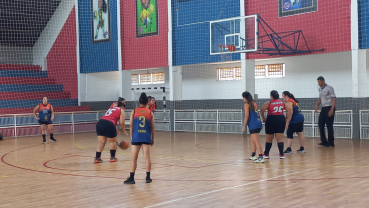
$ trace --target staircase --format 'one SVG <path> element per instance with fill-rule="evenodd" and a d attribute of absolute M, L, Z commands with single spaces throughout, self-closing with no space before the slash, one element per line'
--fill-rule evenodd
<path fill-rule="evenodd" d="M 55 112 L 91 111 L 89 106 L 78 106 L 78 99 L 71 98 L 71 93 L 67 91 L 64 91 L 64 87 L 62 84 L 58 84 L 56 79 L 48 77 L 48 71 L 42 71 L 41 66 L 27 65 L 22 65 L 0 64 L 0 114 L 13 114 L 32 113 L 35 106 L 42 103 L 42 97 L 47 97 L 49 102 L 53 107 Z"/>

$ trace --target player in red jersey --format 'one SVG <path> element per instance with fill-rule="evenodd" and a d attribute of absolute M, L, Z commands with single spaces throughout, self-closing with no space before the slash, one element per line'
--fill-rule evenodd
<path fill-rule="evenodd" d="M 157 107 L 155 100 L 155 98 L 153 97 L 151 97 L 148 103 L 148 109 L 152 112 L 154 113 Z"/>
<path fill-rule="evenodd" d="M 270 94 L 271 101 L 265 103 L 260 110 L 261 115 L 262 119 L 265 124 L 266 142 L 264 154 L 264 158 L 267 159 L 269 158 L 269 153 L 272 146 L 272 141 L 275 137 L 278 143 L 278 147 L 280 155 L 280 159 L 284 159 L 284 152 L 283 154 L 284 144 L 283 139 L 285 128 L 286 123 L 286 119 L 284 115 L 285 106 L 284 102 L 280 99 L 277 91 L 273 90 Z M 266 120 L 265 118 L 265 113 L 266 109 L 268 112 Z M 288 115 L 292 115 L 289 112 Z"/>
<path fill-rule="evenodd" d="M 130 119 L 131 148 L 131 154 L 130 177 L 123 183 L 128 184 L 135 184 L 134 176 L 137 166 L 137 160 L 139 152 L 142 147 L 145 160 L 146 174 L 146 183 L 151 183 L 152 181 L 150 177 L 151 168 L 150 151 L 151 148 L 154 144 L 155 131 L 154 122 L 154 115 L 146 106 L 148 102 L 148 97 L 147 99 L 146 93 L 141 93 L 139 100 L 140 106 L 131 112 Z"/>
<path fill-rule="evenodd" d="M 115 156 L 117 145 L 116 146 L 117 139 L 117 135 L 119 132 L 116 127 L 118 120 L 122 129 L 122 131 L 127 135 L 128 135 L 124 128 L 125 126 L 125 113 L 122 106 L 125 104 L 121 103 L 118 103 L 118 107 L 114 107 L 109 109 L 101 119 L 97 122 L 96 127 L 96 131 L 98 138 L 98 143 L 94 163 L 102 163 L 103 161 L 101 158 L 101 154 L 103 149 L 104 149 L 106 142 L 109 141 L 110 145 L 110 154 L 111 152 L 110 162 L 115 162 L 118 160 Z"/>
<path fill-rule="evenodd" d="M 110 108 L 117 107 L 118 107 L 118 103 L 124 103 L 125 105 L 126 102 L 124 98 L 120 97 L 118 98 L 118 102 L 114 102 L 110 107 Z M 122 109 L 125 110 L 125 109 L 126 108 Z"/>
<path fill-rule="evenodd" d="M 48 103 L 48 101 L 47 97 L 43 97 L 43 102 L 35 107 L 34 110 L 34 115 L 35 117 L 38 121 L 40 125 L 43 139 L 43 142 L 41 143 L 46 143 L 46 128 L 48 127 L 50 135 L 50 141 L 55 142 L 56 142 L 55 138 L 53 136 L 53 126 L 52 122 L 54 119 L 54 113 L 52 105 Z M 37 117 L 37 110 L 39 114 Z"/>

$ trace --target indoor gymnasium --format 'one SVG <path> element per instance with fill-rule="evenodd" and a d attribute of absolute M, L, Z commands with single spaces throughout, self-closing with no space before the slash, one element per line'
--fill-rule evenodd
<path fill-rule="evenodd" d="M 1 0 L 0 8 L 0 207 L 125 207 L 129 208 L 168 207 L 290 207 L 303 208 L 368 207 L 369 164 L 367 157 L 369 146 L 369 52 L 369 1 L 358 0 L 117 0 Z"/>

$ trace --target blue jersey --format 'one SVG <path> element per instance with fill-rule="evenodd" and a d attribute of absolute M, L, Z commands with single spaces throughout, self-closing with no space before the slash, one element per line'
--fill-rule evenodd
<path fill-rule="evenodd" d="M 150 110 L 144 107 L 139 107 L 134 110 L 133 119 L 133 127 L 132 138 L 132 142 L 141 142 L 152 143 L 151 126 L 151 119 L 152 119 Z"/>
<path fill-rule="evenodd" d="M 249 130 L 260 129 L 262 128 L 262 123 L 260 117 L 260 115 L 257 109 L 257 106 L 255 102 L 253 102 L 255 110 L 256 111 L 251 111 L 251 109 L 249 109 L 249 117 L 247 123 L 247 127 L 248 125 Z"/>
<path fill-rule="evenodd" d="M 290 121 L 290 123 L 299 123 L 304 121 L 304 117 L 299 106 L 299 103 L 296 103 L 293 99 L 289 99 L 288 102 L 292 102 L 293 104 L 293 113 L 292 117 Z"/>
<path fill-rule="evenodd" d="M 40 121 L 45 122 L 51 122 L 51 104 L 47 104 L 46 106 L 41 103 L 39 106 L 39 117 Z"/>

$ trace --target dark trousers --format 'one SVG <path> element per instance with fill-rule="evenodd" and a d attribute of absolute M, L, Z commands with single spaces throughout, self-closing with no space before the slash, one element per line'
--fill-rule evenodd
<path fill-rule="evenodd" d="M 327 126 L 328 134 L 328 140 L 329 144 L 334 144 L 334 132 L 333 127 L 335 111 L 334 109 L 334 114 L 330 117 L 329 118 L 328 114 L 331 109 L 331 106 L 327 106 L 329 107 L 323 107 L 320 113 L 318 122 L 320 131 L 320 135 L 322 143 L 327 143 L 327 140 L 325 134 L 325 129 L 324 131 L 325 125 Z"/>

